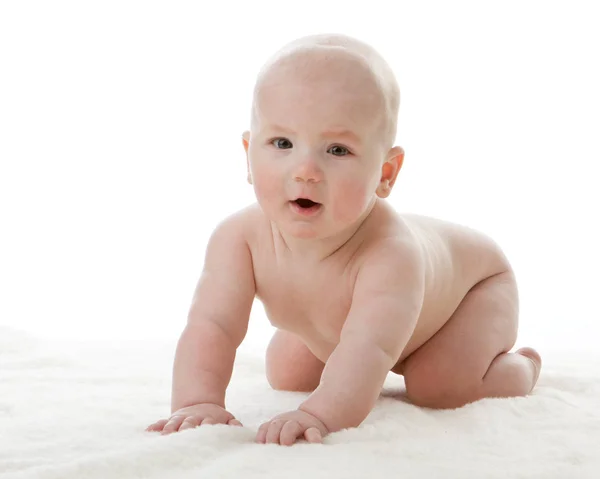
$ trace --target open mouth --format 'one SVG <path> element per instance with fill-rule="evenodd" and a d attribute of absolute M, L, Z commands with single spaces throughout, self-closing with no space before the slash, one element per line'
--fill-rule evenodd
<path fill-rule="evenodd" d="M 299 198 L 290 202 L 295 212 L 303 216 L 312 216 L 317 214 L 321 209 L 322 205 L 319 203 L 306 198 Z"/>
<path fill-rule="evenodd" d="M 308 209 L 321 204 L 319 203 L 311 201 L 313 200 L 303 198 L 300 198 L 294 201 L 298 206 L 299 206 L 304 209 Z"/>

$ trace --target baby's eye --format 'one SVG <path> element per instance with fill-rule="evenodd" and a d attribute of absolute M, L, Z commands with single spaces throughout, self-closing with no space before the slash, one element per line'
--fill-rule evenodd
<path fill-rule="evenodd" d="M 342 146 L 336 145 L 331 147 L 328 151 L 329 152 L 335 156 L 344 156 L 350 153 L 348 149 Z"/>
<path fill-rule="evenodd" d="M 271 141 L 271 142 L 276 148 L 281 149 L 287 149 L 292 148 L 292 144 L 288 139 L 284 138 L 277 138 Z"/>

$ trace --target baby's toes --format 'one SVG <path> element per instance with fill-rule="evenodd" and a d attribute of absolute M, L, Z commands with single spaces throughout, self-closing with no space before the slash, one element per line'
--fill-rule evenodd
<path fill-rule="evenodd" d="M 534 362 L 536 366 L 537 369 L 539 370 L 541 367 L 542 360 L 540 355 L 535 349 L 528 347 L 524 347 L 517 350 L 516 353 L 520 354 L 528 358 Z"/>
<path fill-rule="evenodd" d="M 541 356 L 535 349 L 528 347 L 524 347 L 519 349 L 515 352 L 531 360 L 533 364 L 535 369 L 534 380 L 534 384 L 536 383 L 540 373 L 542 362 Z"/>

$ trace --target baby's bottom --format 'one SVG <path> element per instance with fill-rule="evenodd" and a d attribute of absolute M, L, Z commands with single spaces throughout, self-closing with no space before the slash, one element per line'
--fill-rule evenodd
<path fill-rule="evenodd" d="M 480 282 L 469 291 L 446 324 L 428 341 L 392 370 L 404 376 L 407 396 L 414 405 L 435 408 L 455 408 L 486 397 L 506 397 L 523 396 L 529 394 L 537 381 L 541 366 L 541 359 L 538 353 L 530 348 L 523 348 L 513 353 L 508 353 L 516 341 L 518 321 L 518 296 L 514 275 L 510 272 L 505 272 L 490 277 Z M 317 387 L 324 366 L 296 336 L 279 330 L 273 338 L 267 352 L 267 374 L 270 384 L 276 389 L 300 391 L 312 391 Z"/>
<path fill-rule="evenodd" d="M 415 404 L 433 408 L 455 408 L 486 397 L 508 397 L 525 396 L 531 392 L 537 381 L 541 366 L 541 359 L 538 353 L 530 348 L 523 348 L 513 353 L 508 353 L 516 342 L 518 325 L 518 292 L 513 272 L 507 271 L 492 276 L 478 283 L 465 296 L 449 320 L 437 333 L 398 366 L 404 376 L 408 398 Z"/>

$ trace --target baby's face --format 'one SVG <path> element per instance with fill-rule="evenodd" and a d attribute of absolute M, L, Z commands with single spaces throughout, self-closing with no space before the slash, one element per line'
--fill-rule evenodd
<path fill-rule="evenodd" d="M 382 173 L 382 164 L 388 152 L 384 143 L 384 101 L 371 75 L 360 65 L 354 65 L 345 58 L 346 64 L 337 65 L 329 59 L 325 64 L 317 63 L 315 71 L 303 71 L 299 79 L 298 69 L 291 65 L 284 66 L 267 78 L 256 94 L 251 132 L 246 134 L 249 171 L 257 199 L 265 213 L 285 232 L 296 237 L 311 238 L 326 237 L 337 233 L 359 221 L 375 200 Z M 304 208 L 312 203 L 298 200 L 309 199 L 319 205 Z"/>

